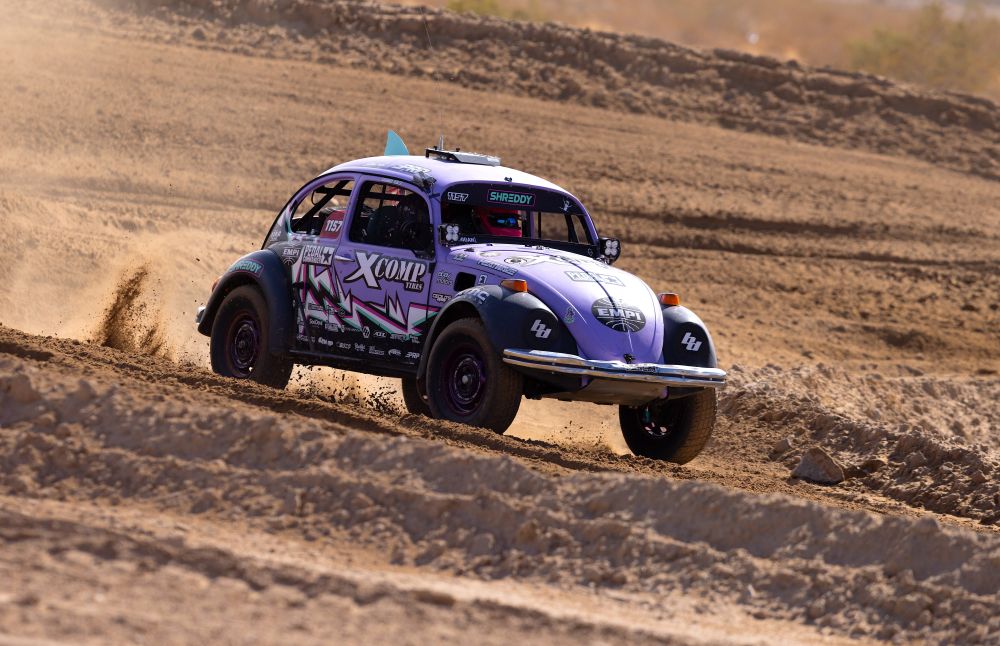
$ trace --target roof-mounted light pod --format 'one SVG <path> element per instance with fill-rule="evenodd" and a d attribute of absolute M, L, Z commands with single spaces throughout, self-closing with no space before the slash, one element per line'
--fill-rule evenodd
<path fill-rule="evenodd" d="M 667 292 L 658 294 L 658 300 L 662 306 L 667 307 L 676 306 L 680 306 L 680 298 L 678 294 L 674 293 L 665 293 Z"/>

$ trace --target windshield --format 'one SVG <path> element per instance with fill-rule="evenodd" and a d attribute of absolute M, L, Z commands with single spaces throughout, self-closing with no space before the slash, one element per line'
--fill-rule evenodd
<path fill-rule="evenodd" d="M 458 226 L 458 241 L 464 242 L 499 241 L 518 243 L 551 243 L 564 248 L 568 246 L 590 247 L 596 243 L 586 213 L 576 200 L 564 194 L 535 187 L 523 187 L 482 183 L 453 184 L 441 196 L 443 225 Z"/>

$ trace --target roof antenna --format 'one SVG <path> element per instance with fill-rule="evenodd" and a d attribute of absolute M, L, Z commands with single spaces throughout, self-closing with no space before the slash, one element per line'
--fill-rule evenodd
<path fill-rule="evenodd" d="M 445 139 L 443 133 L 439 138 L 439 142 L 437 146 L 438 150 L 444 150 L 444 145 Z"/>

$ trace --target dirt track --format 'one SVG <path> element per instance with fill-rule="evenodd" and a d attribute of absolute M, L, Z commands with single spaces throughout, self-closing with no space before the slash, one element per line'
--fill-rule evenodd
<path fill-rule="evenodd" d="M 365 59 L 323 35 L 274 25 L 272 12 L 229 25 L 162 12 L 118 13 L 82 2 L 51 7 L 1 0 L 10 21 L 0 25 L 0 85 L 12 89 L 0 106 L 0 212 L 5 227 L 0 262 L 9 270 L 0 294 L 0 534 L 5 546 L 0 572 L 16 584 L 0 592 L 0 635 L 102 641 L 192 641 L 208 632 L 236 640 L 245 626 L 267 641 L 364 637 L 424 642 L 469 630 L 512 638 L 545 634 L 553 640 L 765 641 L 779 631 L 791 641 L 869 639 L 996 640 L 1000 509 L 1000 335 L 1000 187 L 981 160 L 998 145 L 995 127 L 936 126 L 914 116 L 899 130 L 867 131 L 870 117 L 853 112 L 823 140 L 784 130 L 781 137 L 743 132 L 777 132 L 774 111 L 745 112 L 756 126 L 718 125 L 721 87 L 664 85 L 647 99 L 655 107 L 668 95 L 688 107 L 664 115 L 622 113 L 627 94 L 611 87 L 606 109 L 575 96 L 551 97 L 532 82 L 415 76 L 413 51 L 386 48 L 396 22 L 386 17 L 381 47 L 366 30 Z M 438 139 L 499 153 L 505 162 L 551 178 L 584 197 L 603 230 L 625 238 L 623 265 L 657 287 L 677 290 L 710 324 L 731 377 L 715 439 L 704 456 L 682 469 L 626 456 L 610 409 L 527 402 L 509 438 L 400 415 L 390 381 L 360 381 L 327 371 L 303 371 L 286 394 L 226 382 L 206 372 L 206 342 L 192 331 L 192 312 L 228 261 L 258 243 L 276 208 L 304 178 L 342 159 L 378 152 L 387 127 L 396 127 L 412 144 Z M 849 468 L 845 484 L 823 488 L 787 477 L 804 447 L 822 445 Z M 468 20 L 430 15 L 434 47 L 459 49 Z M 498 62 L 510 29 L 532 29 L 486 21 Z M 516 60 L 542 80 L 553 65 L 527 50 Z M 127 352 L 12 330 L 83 339 L 102 338 Z M 726 57 L 667 50 L 718 67 Z M 101 320 L 115 293 L 126 298 L 110 321 Z M 565 60 L 561 66 L 588 80 L 595 71 Z M 559 28 L 561 42 L 586 42 L 586 35 Z M 659 46 L 621 38 L 617 49 Z"/>

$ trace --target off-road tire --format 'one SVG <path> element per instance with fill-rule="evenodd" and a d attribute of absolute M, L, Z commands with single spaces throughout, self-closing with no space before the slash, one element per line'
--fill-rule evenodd
<path fill-rule="evenodd" d="M 403 378 L 401 387 L 403 400 L 406 408 L 409 413 L 429 417 L 433 417 L 430 408 L 425 398 L 421 394 L 416 378 L 410 377 Z"/>
<path fill-rule="evenodd" d="M 707 388 L 687 396 L 650 407 L 651 419 L 649 423 L 644 422 L 644 407 L 619 406 L 620 425 L 627 445 L 635 455 L 682 464 L 689 462 L 699 454 L 709 440 L 715 424 L 717 405 L 716 390 Z"/>
<path fill-rule="evenodd" d="M 430 351 L 425 388 L 429 407 L 434 417 L 463 423 L 492 430 L 498 433 L 504 433 L 516 416 L 523 392 L 523 380 L 521 375 L 506 365 L 494 351 L 481 321 L 475 318 L 464 318 L 451 323 L 436 338 Z"/>
<path fill-rule="evenodd" d="M 223 376 L 241 379 L 250 379 L 259 383 L 280 389 L 287 385 L 294 364 L 290 359 L 272 354 L 269 342 L 269 320 L 266 300 L 255 286 L 245 285 L 232 290 L 225 298 L 219 308 L 212 325 L 210 353 L 212 367 L 215 372 Z"/>

